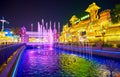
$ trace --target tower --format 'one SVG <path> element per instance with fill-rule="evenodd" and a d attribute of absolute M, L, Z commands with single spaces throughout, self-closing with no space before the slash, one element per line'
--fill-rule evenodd
<path fill-rule="evenodd" d="M 101 8 L 95 4 L 97 3 L 95 3 L 94 2 L 90 5 L 89 6 L 85 11 L 89 13 L 90 15 L 90 20 L 93 21 L 98 19 L 98 15 L 96 14 L 98 14 L 98 10 Z"/>
<path fill-rule="evenodd" d="M 28 38 L 26 34 L 26 28 L 23 26 L 21 29 L 21 42 L 25 43 L 28 42 Z"/>
<path fill-rule="evenodd" d="M 69 20 L 72 26 L 75 25 L 75 21 L 77 21 L 79 19 L 75 16 L 77 15 L 73 15 L 70 20 Z"/>

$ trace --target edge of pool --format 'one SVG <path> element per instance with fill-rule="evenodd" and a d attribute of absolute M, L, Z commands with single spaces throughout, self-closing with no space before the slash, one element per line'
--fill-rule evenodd
<path fill-rule="evenodd" d="M 26 46 L 24 46 L 21 50 L 21 51 L 18 55 L 13 65 L 12 74 L 11 72 L 10 77 L 16 77 L 16 73 L 18 68 L 18 66 L 21 56 L 23 52 L 26 48 Z"/>
<path fill-rule="evenodd" d="M 15 64 L 18 59 L 19 55 L 23 52 L 26 47 L 26 45 L 24 45 L 20 47 L 15 51 L 17 53 L 11 56 L 13 56 L 13 57 L 9 63 L 8 63 L 4 69 L 0 74 L 0 77 L 15 77 L 12 75 L 15 68 L 16 64 Z"/>

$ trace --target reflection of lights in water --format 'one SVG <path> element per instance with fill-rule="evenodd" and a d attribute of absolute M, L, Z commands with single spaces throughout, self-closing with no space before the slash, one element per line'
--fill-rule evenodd
<path fill-rule="evenodd" d="M 62 54 L 61 56 L 60 54 L 60 58 L 61 66 L 62 70 L 66 71 L 67 73 L 74 77 L 89 77 L 91 74 L 91 77 L 95 77 L 94 74 L 95 74 L 94 69 L 96 68 L 92 67 L 94 65 L 91 65 L 91 63 L 85 59 L 78 57 L 77 55 L 71 54 L 67 55 L 69 54 Z M 90 71 L 88 74 L 89 69 Z"/>
<path fill-rule="evenodd" d="M 38 54 L 39 53 L 42 51 L 38 50 Z"/>
<path fill-rule="evenodd" d="M 51 48 L 50 46 L 49 50 L 53 50 L 52 46 Z"/>
<path fill-rule="evenodd" d="M 30 51 L 28 52 L 30 53 L 34 53 L 34 51 L 32 50 Z"/>
<path fill-rule="evenodd" d="M 37 48 L 41 48 L 39 45 Z"/>
<path fill-rule="evenodd" d="M 77 56 L 75 54 L 71 54 L 71 56 Z"/>
<path fill-rule="evenodd" d="M 51 44 L 49 47 L 49 50 L 53 50 L 53 48 Z"/>

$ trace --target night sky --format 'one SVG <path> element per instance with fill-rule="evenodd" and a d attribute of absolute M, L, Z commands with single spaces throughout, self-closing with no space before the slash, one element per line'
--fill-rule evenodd
<path fill-rule="evenodd" d="M 5 24 L 5 28 L 20 27 L 24 26 L 28 28 L 26 29 L 29 30 L 31 29 L 29 28 L 31 23 L 35 24 L 34 25 L 34 30 L 36 30 L 37 26 L 37 22 L 40 21 L 40 23 L 42 18 L 49 22 L 51 20 L 53 24 L 54 20 L 56 22 L 60 21 L 61 22 L 61 26 L 68 22 L 72 15 L 76 15 L 79 19 L 82 15 L 83 16 L 86 14 L 85 11 L 88 6 L 93 2 L 96 2 L 97 5 L 101 7 L 101 11 L 100 9 L 99 12 L 106 9 L 110 9 L 114 8 L 116 4 L 120 4 L 120 0 L 2 0 L 4 1 L 0 1 L 0 19 L 2 16 L 6 17 L 4 18 L 10 22 L 10 24 Z M 1 26 L 1 22 L 0 24 Z"/>

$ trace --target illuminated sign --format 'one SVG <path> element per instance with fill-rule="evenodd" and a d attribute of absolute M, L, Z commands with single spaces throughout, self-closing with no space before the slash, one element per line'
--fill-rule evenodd
<path fill-rule="evenodd" d="M 89 14 L 87 15 L 86 15 L 82 17 L 73 23 L 75 23 L 76 24 L 82 20 L 89 18 Z"/>
<path fill-rule="evenodd" d="M 89 16 L 89 15 L 90 14 L 86 15 L 85 16 L 80 19 L 83 20 L 90 17 Z"/>

